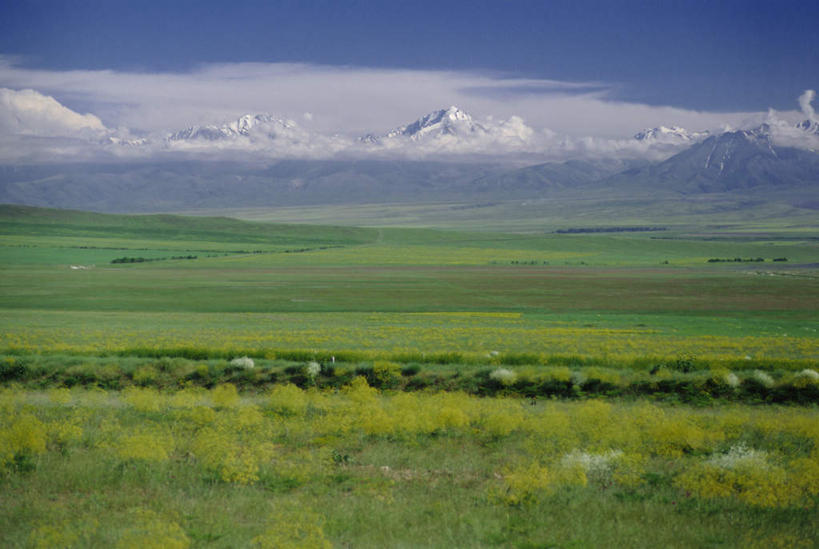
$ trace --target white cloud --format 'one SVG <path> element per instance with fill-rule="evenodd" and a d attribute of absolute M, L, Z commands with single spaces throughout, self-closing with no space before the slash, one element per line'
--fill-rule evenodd
<path fill-rule="evenodd" d="M 455 154 L 525 155 L 529 158 L 547 160 L 587 155 L 663 157 L 679 149 L 671 145 L 640 143 L 631 138 L 638 130 L 663 125 L 678 125 L 691 130 L 717 130 L 729 125 L 737 127 L 764 116 L 759 113 L 715 113 L 610 101 L 606 84 L 516 78 L 481 72 L 359 68 L 276 63 L 240 63 L 203 65 L 192 71 L 160 74 L 111 71 L 56 71 L 25 68 L 14 59 L 0 56 L 0 85 L 22 91 L 5 90 L 0 108 L 0 131 L 7 157 L 23 157 L 43 148 L 76 156 L 78 147 L 85 146 L 84 153 L 120 157 L 148 156 L 159 153 L 216 154 L 252 153 L 270 157 L 298 157 L 317 158 L 365 154 L 381 155 L 398 154 L 413 157 Z M 462 138 L 443 135 L 431 140 L 375 146 L 360 143 L 355 138 L 370 132 L 380 134 L 448 105 L 458 105 L 477 119 L 485 130 Z M 282 120 L 300 120 L 287 127 L 258 128 L 246 136 L 215 142 L 166 143 L 169 133 L 195 125 L 224 124 L 244 114 L 268 112 Z M 810 103 L 813 95 L 806 92 L 799 100 L 804 112 L 814 113 Z M 27 140 L 12 141 L 10 136 L 27 136 Z M 56 145 L 54 139 L 74 138 Z"/>
<path fill-rule="evenodd" d="M 15 90 L 0 88 L 0 132 L 7 134 L 31 136 L 58 137 L 75 137 L 79 135 L 99 134 L 107 130 L 99 118 L 92 114 L 79 114 L 65 107 L 52 97 L 44 95 L 32 89 Z"/>
<path fill-rule="evenodd" d="M 807 128 L 802 128 L 795 125 L 791 117 L 787 118 L 783 118 L 779 113 L 771 109 L 768 114 L 765 121 L 769 129 L 772 140 L 775 145 L 786 147 L 790 147 L 815 151 L 819 151 L 819 126 L 814 118 L 807 118 L 814 123 Z M 800 98 L 800 103 L 805 95 Z"/>
<path fill-rule="evenodd" d="M 81 103 L 111 126 L 123 126 L 139 131 L 154 132 L 233 119 L 245 113 L 268 112 L 283 118 L 298 119 L 307 111 L 315 117 L 311 124 L 318 132 L 354 135 L 393 128 L 439 108 L 455 104 L 479 118 L 491 115 L 504 119 L 519 115 L 531 126 L 573 136 L 629 137 L 643 128 L 672 124 L 702 130 L 740 122 L 748 113 L 714 113 L 609 101 L 605 84 L 514 78 L 481 72 L 381 69 L 276 63 L 241 63 L 204 65 L 190 72 L 156 74 L 109 71 L 50 71 L 30 69 L 15 65 L 12 59 L 0 57 L 0 86 L 37 89 L 54 96 L 65 104 Z"/>
<path fill-rule="evenodd" d="M 799 103 L 802 111 L 808 120 L 816 121 L 817 120 L 815 112 L 811 104 L 815 97 L 816 93 L 813 89 L 807 89 L 799 98 Z"/>

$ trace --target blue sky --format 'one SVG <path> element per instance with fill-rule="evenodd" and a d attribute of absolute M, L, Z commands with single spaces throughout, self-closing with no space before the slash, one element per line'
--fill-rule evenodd
<path fill-rule="evenodd" d="M 660 1 L 646 2 L 530 1 L 483 2 L 419 1 L 254 2 L 240 1 L 66 1 L 22 0 L 4 3 L 0 10 L 0 54 L 19 56 L 21 66 L 52 70 L 83 69 L 150 72 L 187 71 L 203 63 L 288 62 L 354 67 L 496 71 L 508 76 L 580 82 L 602 82 L 609 90 L 609 99 L 704 110 L 752 111 L 793 108 L 796 97 L 805 89 L 819 87 L 819 1 Z"/>

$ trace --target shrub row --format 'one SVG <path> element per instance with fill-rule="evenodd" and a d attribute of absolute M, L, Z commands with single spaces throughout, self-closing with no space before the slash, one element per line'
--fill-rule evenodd
<path fill-rule="evenodd" d="M 150 386 L 164 389 L 191 386 L 213 387 L 218 384 L 230 382 L 245 390 L 265 390 L 274 384 L 291 383 L 300 387 L 338 388 L 350 383 L 356 376 L 364 377 L 370 386 L 384 390 L 405 390 L 462 391 L 474 395 L 497 396 L 580 398 L 588 396 L 621 397 L 647 396 L 705 404 L 714 399 L 801 404 L 819 403 L 819 375 L 811 368 L 800 372 L 716 369 L 684 371 L 663 366 L 650 370 L 616 369 L 589 366 L 524 366 L 512 369 L 500 367 L 471 367 L 467 365 L 432 365 L 415 362 L 406 364 L 379 360 L 355 363 L 271 360 L 249 358 L 194 360 L 178 357 L 161 357 L 157 359 L 50 355 L 8 356 L 0 356 L 0 384 L 19 383 L 32 388 L 91 386 L 118 390 L 130 386 Z"/>
<path fill-rule="evenodd" d="M 215 348 L 202 347 L 133 347 L 114 351 L 102 351 L 94 355 L 92 351 L 81 351 L 84 356 L 153 359 L 165 357 L 202 361 L 219 359 L 228 360 L 241 355 L 256 359 L 302 362 L 313 361 L 321 363 L 360 363 L 380 360 L 406 364 L 480 366 L 565 366 L 571 368 L 594 367 L 654 371 L 662 368 L 683 372 L 704 371 L 721 368 L 732 370 L 796 371 L 807 369 L 819 369 L 819 360 L 807 358 L 757 358 L 745 357 L 729 358 L 640 356 L 635 357 L 563 355 L 544 354 L 527 352 L 499 352 L 486 353 L 453 351 L 447 352 L 422 352 L 367 350 L 345 350 L 333 351 L 302 349 Z M 47 356 L 62 355 L 61 351 L 49 352 L 36 348 L 0 348 L 0 355 L 19 356 Z"/>

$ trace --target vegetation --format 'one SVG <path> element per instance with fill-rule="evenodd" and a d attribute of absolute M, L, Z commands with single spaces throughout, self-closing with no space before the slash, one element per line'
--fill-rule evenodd
<path fill-rule="evenodd" d="M 559 234 L 599 233 L 615 232 L 650 232 L 663 231 L 667 230 L 667 227 L 657 226 L 651 226 L 647 227 L 597 227 L 573 228 L 559 229 L 555 232 Z"/>
<path fill-rule="evenodd" d="M 655 546 L 812 547 L 819 536 L 819 418 L 818 249 L 809 229 L 789 226 L 730 234 L 665 224 L 662 239 L 647 231 L 516 234 L 387 228 L 368 229 L 250 223 L 224 218 L 119 216 L 0 206 L 0 545 L 11 547 L 288 547 L 483 546 L 526 547 Z M 656 227 L 656 222 L 601 220 L 600 227 Z M 766 258 L 766 262 L 708 262 L 708 258 Z M 569 226 L 593 226 L 580 219 Z"/>
<path fill-rule="evenodd" d="M 657 401 L 693 403 L 699 405 L 732 401 L 759 403 L 813 403 L 819 399 L 819 384 L 813 382 L 819 375 L 811 368 L 796 369 L 805 363 L 784 361 L 766 365 L 767 369 L 731 369 L 688 359 L 665 362 L 635 363 L 628 367 L 597 366 L 591 361 L 582 364 L 572 359 L 547 365 L 524 365 L 530 357 L 512 355 L 503 360 L 498 356 L 482 365 L 464 364 L 463 357 L 444 355 L 430 358 L 454 361 L 448 364 L 415 361 L 402 363 L 384 360 L 354 362 L 275 359 L 255 359 L 245 356 L 229 359 L 194 359 L 164 356 L 158 359 L 138 357 L 115 357 L 101 358 L 71 355 L 0 356 L 0 383 L 14 383 L 29 390 L 53 387 L 79 387 L 121 390 L 133 386 L 147 386 L 168 390 L 186 387 L 210 388 L 229 381 L 243 390 L 265 391 L 280 383 L 289 383 L 302 388 L 340 388 L 362 375 L 375 388 L 409 391 L 457 391 L 475 395 L 578 399 L 593 397 L 647 397 Z M 282 353 L 295 358 L 298 353 Z M 518 363 L 514 368 L 503 362 Z"/>
<path fill-rule="evenodd" d="M 126 263 L 139 263 L 164 260 L 168 259 L 173 260 L 190 260 L 197 259 L 197 256 L 193 255 L 186 256 L 172 256 L 168 258 L 155 258 L 133 257 L 127 257 L 127 256 L 111 260 L 111 264 Z"/>
<path fill-rule="evenodd" d="M 288 384 L 275 385 L 270 392 L 241 396 L 231 384 L 166 392 L 134 387 L 120 391 L 51 389 L 43 392 L 11 388 L 0 393 L 2 501 L 0 524 L 5 546 L 290 546 L 425 546 L 494 545 L 594 546 L 615 541 L 632 547 L 722 545 L 810 547 L 817 537 L 816 505 L 819 495 L 819 420 L 815 409 L 731 406 L 715 410 L 599 401 L 531 403 L 509 398 L 477 398 L 458 393 L 378 393 L 359 376 L 338 392 L 305 391 Z M 600 516 L 617 517 L 618 529 L 605 528 Z M 652 535 L 645 534 L 649 517 Z"/>

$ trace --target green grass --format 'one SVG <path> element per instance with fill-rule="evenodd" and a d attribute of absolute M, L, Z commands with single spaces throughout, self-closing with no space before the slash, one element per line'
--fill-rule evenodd
<path fill-rule="evenodd" d="M 252 540 L 265 533 L 295 543 L 293 525 L 312 529 L 334 546 L 377 547 L 597 547 L 619 545 L 630 547 L 771 547 L 810 547 L 817 537 L 816 470 L 807 468 L 809 479 L 796 473 L 815 448 L 815 409 L 729 405 L 707 409 L 639 403 L 539 402 L 536 406 L 514 399 L 478 399 L 455 395 L 379 395 L 357 390 L 335 394 L 292 391 L 217 401 L 217 391 L 188 391 L 181 400 L 172 392 L 34 391 L 0 392 L 0 413 L 8 425 L 29 425 L 33 439 L 12 439 L 19 460 L 3 464 L 0 487 L 0 542 L 5 547 L 57 546 L 110 547 L 131 539 L 135 544 L 167 546 L 175 535 L 196 547 L 250 547 Z M 790 475 L 787 484 L 765 483 L 760 496 L 772 493 L 783 499 L 773 504 L 753 503 L 743 491 L 712 498 L 686 487 L 685 474 L 729 452 L 731 448 L 752 448 L 770 468 Z M 603 457 L 614 450 L 629 459 L 598 470 L 566 469 L 566 458 L 577 451 Z M 396 423 L 391 418 L 409 412 L 426 415 L 431 425 L 413 423 L 411 414 Z M 530 473 L 533 465 L 544 469 L 546 482 Z M 451 406 L 459 406 L 464 416 L 451 416 Z M 46 443 L 35 449 L 33 438 Z M 251 476 L 234 476 L 243 469 Z"/>
<path fill-rule="evenodd" d="M 254 223 L 223 217 L 199 218 L 188 218 L 170 215 L 113 215 L 67 210 L 60 210 L 22 206 L 0 205 L 0 233 L 10 235 L 51 236 L 85 238 L 113 238 L 160 241 L 210 241 L 249 244 L 291 245 L 296 244 L 323 243 L 348 244 L 370 242 L 375 238 L 375 230 L 346 227 L 334 227 Z"/>
<path fill-rule="evenodd" d="M 642 199 L 579 195 L 573 198 L 561 196 L 560 200 L 551 200 L 547 194 L 545 198 L 485 203 L 453 202 L 385 204 L 362 204 L 319 206 L 295 206 L 275 208 L 239 208 L 188 212 L 197 215 L 225 215 L 247 220 L 290 223 L 333 224 L 378 227 L 442 228 L 486 232 L 498 231 L 518 233 L 551 232 L 560 229 L 584 227 L 639 226 L 664 226 L 669 234 L 694 233 L 723 235 L 742 234 L 750 235 L 771 234 L 785 236 L 816 235 L 816 211 L 797 207 L 786 200 L 771 199 L 754 201 L 732 196 L 713 196 L 706 200 L 681 197 Z"/>
<path fill-rule="evenodd" d="M 353 229 L 249 223 L 232 220 L 165 216 L 113 216 L 12 207 L 0 209 L 5 234 L 0 234 L 0 347 L 12 349 L 93 351 L 194 346 L 206 353 L 223 349 L 348 351 L 365 349 L 386 355 L 397 352 L 532 352 L 545 355 L 630 356 L 642 352 L 660 356 L 690 355 L 817 358 L 816 312 L 819 308 L 819 278 L 813 264 L 819 263 L 819 248 L 805 235 L 795 240 L 751 240 L 655 239 L 652 234 L 527 235 L 411 229 Z M 115 265 L 109 261 L 121 257 L 164 258 L 193 253 L 198 259 Z M 709 257 L 767 257 L 766 263 L 706 263 Z M 770 258 L 788 256 L 788 263 L 771 263 Z M 264 253 L 239 253 L 258 246 Z M 90 268 L 72 271 L 71 264 Z"/>
<path fill-rule="evenodd" d="M 365 351 L 350 351 L 331 358 L 328 353 L 281 351 L 275 354 L 236 350 L 222 352 L 220 357 L 196 356 L 193 349 L 163 349 L 154 351 L 132 349 L 102 357 L 62 354 L 0 356 L 0 382 L 20 388 L 37 389 L 68 387 L 102 388 L 120 390 L 130 387 L 154 387 L 165 391 L 180 387 L 211 387 L 229 382 L 246 391 L 265 392 L 279 384 L 292 384 L 303 389 L 339 390 L 362 375 L 372 387 L 390 391 L 423 392 L 454 391 L 481 396 L 507 396 L 532 399 L 647 398 L 657 402 L 694 403 L 699 405 L 732 402 L 809 404 L 819 398 L 819 386 L 806 371 L 817 368 L 817 361 L 795 359 L 719 360 L 685 357 L 671 360 L 644 356 L 627 360 L 608 357 L 550 356 L 546 358 L 533 353 L 505 353 L 489 356 L 449 353 L 423 355 L 407 353 L 378 358 Z M 508 373 L 507 383 L 494 378 L 498 372 Z M 312 376 L 308 371 L 308 366 L 317 369 Z"/>
<path fill-rule="evenodd" d="M 454 209 L 447 206 L 257 212 L 249 216 L 317 225 L 276 224 L 201 217 L 107 215 L 0 206 L 0 440 L 0 546 L 64 546 L 168 545 L 176 534 L 195 547 L 245 547 L 261 535 L 290 537 L 298 526 L 342 547 L 752 547 L 811 547 L 817 538 L 815 475 L 802 458 L 816 456 L 815 384 L 801 371 L 819 362 L 819 254 L 815 221 L 780 204 L 752 206 L 744 219 L 727 204 L 679 203 L 677 212 L 631 206 L 621 218 L 592 200 L 572 212 L 556 210 L 546 202 Z M 684 489 L 686 474 L 735 447 L 758 450 L 787 482 L 761 479 L 766 491 L 800 496 L 771 506 L 752 502 L 743 490 L 716 500 Z M 596 479 L 584 486 L 569 482 L 520 494 L 510 480 L 540 465 L 557 474 L 567 452 L 621 450 L 644 459 L 634 484 Z M 329 361 L 338 356 L 337 370 L 314 380 L 328 392 L 293 393 L 281 402 L 268 395 L 287 382 L 313 386 L 302 370 L 309 360 Z M 554 235 L 555 227 L 667 225 L 668 232 Z M 203 388 L 227 381 L 246 389 L 234 409 Z M 361 373 L 386 390 L 381 396 L 339 388 Z M 365 229 L 322 225 L 347 222 L 364 211 L 375 225 L 414 225 Z M 432 431 L 403 429 L 432 410 L 442 425 Z M 119 257 L 167 258 L 195 254 L 197 259 L 111 265 Z M 510 387 L 492 380 L 490 372 L 501 365 L 520 376 Z M 229 359 L 248 353 L 258 361 L 254 371 L 230 368 Z M 46 447 L 25 450 L 37 432 L 31 416 L 45 424 Z M 764 263 L 707 263 L 708 258 L 765 257 Z M 241 481 L 242 463 L 258 466 L 258 480 Z M 441 389 L 515 397 L 479 399 Z M 755 370 L 766 370 L 774 385 L 759 387 Z M 560 375 L 567 395 L 542 381 Z M 128 393 L 138 385 L 161 388 L 164 393 Z M 726 367 L 738 374 L 738 387 L 728 382 Z M 216 442 L 203 446 L 195 441 L 204 432 Z M 169 440 L 167 456 L 149 456 Z M 397 374 L 403 366 L 419 370 L 413 376 Z M 203 447 L 220 449 L 215 463 Z M 535 405 L 519 396 L 537 393 Z"/>

